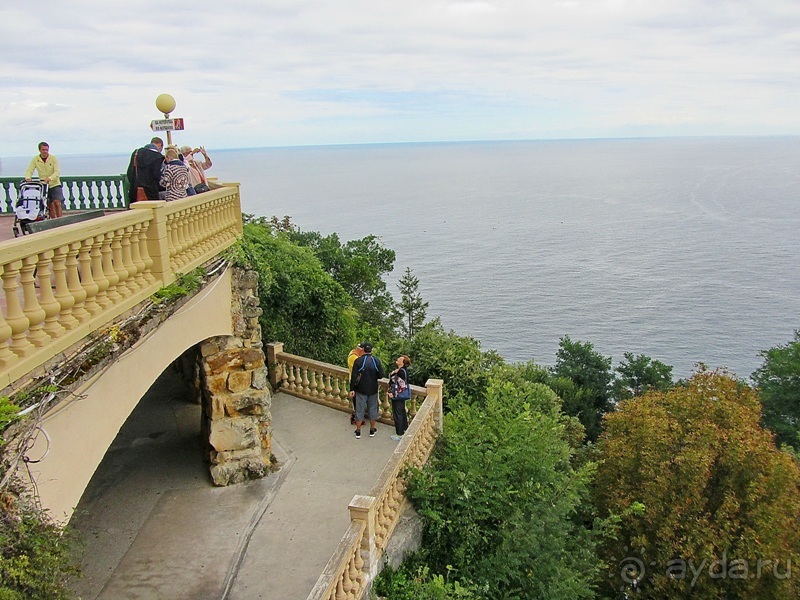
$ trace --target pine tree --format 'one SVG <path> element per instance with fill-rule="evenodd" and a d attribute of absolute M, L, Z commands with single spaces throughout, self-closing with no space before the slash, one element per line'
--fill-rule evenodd
<path fill-rule="evenodd" d="M 419 279 L 412 274 L 412 270 L 407 267 L 403 276 L 399 281 L 397 285 L 401 295 L 401 300 L 398 306 L 402 315 L 401 332 L 405 338 L 410 340 L 419 329 L 424 325 L 428 303 L 423 301 L 418 289 L 419 285 Z"/>

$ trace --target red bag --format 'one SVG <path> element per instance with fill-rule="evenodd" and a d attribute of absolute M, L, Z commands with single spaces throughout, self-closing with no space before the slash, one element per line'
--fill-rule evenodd
<path fill-rule="evenodd" d="M 136 197 L 136 201 L 147 201 L 148 199 L 145 191 L 143 187 L 137 187 Z"/>

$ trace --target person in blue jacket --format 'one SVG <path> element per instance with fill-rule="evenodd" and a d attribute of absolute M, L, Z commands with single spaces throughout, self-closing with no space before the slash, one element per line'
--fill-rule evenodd
<path fill-rule="evenodd" d="M 365 420 L 365 416 L 370 422 L 370 428 L 369 433 L 370 437 L 374 437 L 377 431 L 375 425 L 378 415 L 378 380 L 384 377 L 383 367 L 380 360 L 372 355 L 373 345 L 368 342 L 364 342 L 360 345 L 365 353 L 354 362 L 351 374 L 350 389 L 350 397 L 354 398 L 356 429 L 354 433 L 357 439 L 361 439 L 361 426 Z"/>

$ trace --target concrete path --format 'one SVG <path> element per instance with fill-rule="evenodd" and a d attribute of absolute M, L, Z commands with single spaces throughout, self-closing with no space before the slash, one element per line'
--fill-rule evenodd
<path fill-rule="evenodd" d="M 273 451 L 282 467 L 265 479 L 224 488 L 212 487 L 201 452 L 199 407 L 186 401 L 181 382 L 166 371 L 127 421 L 82 498 L 71 524 L 86 544 L 82 562 L 84 575 L 72 587 L 81 599 L 122 600 L 194 600 L 305 599 L 349 524 L 347 505 L 355 494 L 367 494 L 397 445 L 388 438 L 394 428 L 378 424 L 378 436 L 356 440 L 347 414 L 280 393 L 272 399 Z"/>

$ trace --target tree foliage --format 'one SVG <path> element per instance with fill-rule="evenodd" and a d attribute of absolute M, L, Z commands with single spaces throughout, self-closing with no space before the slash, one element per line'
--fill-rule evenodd
<path fill-rule="evenodd" d="M 384 276 L 393 270 L 396 252 L 385 247 L 377 236 L 370 235 L 360 239 L 347 241 L 344 245 L 336 232 L 323 237 L 319 232 L 304 232 L 294 229 L 289 232 L 288 237 L 292 242 L 311 249 L 326 272 L 345 289 L 350 296 L 361 320 L 377 329 L 378 336 L 385 337 L 392 334 L 396 317 L 396 309 L 394 301 L 386 286 Z"/>
<path fill-rule="evenodd" d="M 763 424 L 776 434 L 776 441 L 780 444 L 787 444 L 796 449 L 800 449 L 800 331 L 795 331 L 794 341 L 761 352 L 764 361 L 761 367 L 753 373 L 752 378 L 759 388 L 763 409 Z"/>
<path fill-rule="evenodd" d="M 576 470 L 571 462 L 573 452 L 565 438 L 565 423 L 558 409 L 558 397 L 543 384 L 517 385 L 506 380 L 490 379 L 483 402 L 462 403 L 446 416 L 444 432 L 431 462 L 411 479 L 409 493 L 425 522 L 423 538 L 425 559 L 432 571 L 484 589 L 484 598 L 576 599 L 593 597 L 591 581 L 599 566 L 593 554 L 594 541 L 588 531 L 576 523 L 575 516 L 585 496 L 594 465 L 588 463 Z"/>
<path fill-rule="evenodd" d="M 428 303 L 423 301 L 419 289 L 419 279 L 414 276 L 410 268 L 406 268 L 405 272 L 397 285 L 401 295 L 401 299 L 398 306 L 401 322 L 400 331 L 402 336 L 409 340 L 423 327 L 426 317 L 426 312 L 428 307 Z"/>
<path fill-rule="evenodd" d="M 256 223 L 245 224 L 243 246 L 245 253 L 257 268 L 260 275 L 259 284 L 262 336 L 265 340 L 284 341 L 286 351 L 339 365 L 356 342 L 356 312 L 346 291 L 322 267 L 315 255 L 307 248 L 300 247 L 281 236 L 273 235 L 269 228 Z"/>
<path fill-rule="evenodd" d="M 614 392 L 614 397 L 617 401 L 640 395 L 648 391 L 655 390 L 664 391 L 673 385 L 672 372 L 673 367 L 667 365 L 660 361 L 652 359 L 644 354 L 634 355 L 629 352 L 624 352 L 624 359 L 616 369 L 619 377 L 613 382 Z"/>
<path fill-rule="evenodd" d="M 562 381 L 558 382 L 564 402 L 564 408 L 567 414 L 578 417 L 583 425 L 589 440 L 596 440 L 600 433 L 603 415 L 607 413 L 611 407 L 610 396 L 612 383 L 614 379 L 611 357 L 606 357 L 597 352 L 591 343 L 573 342 L 568 335 L 560 339 L 560 345 L 556 355 L 556 361 L 552 369 L 552 376 L 557 379 L 570 379 L 574 384 L 574 388 Z"/>
<path fill-rule="evenodd" d="M 698 371 L 685 384 L 664 392 L 652 391 L 622 402 L 616 411 L 606 416 L 606 428 L 597 445 L 602 458 L 594 486 L 595 504 L 601 516 L 621 516 L 619 535 L 602 548 L 611 570 L 605 584 L 608 597 L 623 598 L 637 591 L 639 597 L 657 599 L 685 598 L 704 599 L 797 598 L 800 593 L 800 573 L 786 577 L 788 560 L 795 566 L 800 558 L 800 471 L 793 457 L 776 449 L 769 433 L 759 426 L 760 404 L 754 390 L 724 373 Z"/>
<path fill-rule="evenodd" d="M 452 331 L 445 331 L 438 319 L 426 324 L 410 341 L 404 338 L 395 338 L 381 344 L 380 355 L 390 360 L 402 354 L 412 357 L 410 375 L 412 383 L 423 386 L 429 378 L 443 379 L 446 383 L 444 392 L 448 407 L 456 397 L 468 402 L 477 397 L 482 397 L 487 387 L 491 368 L 505 361 L 494 351 L 482 352 L 479 340 L 465 336 L 460 336 Z"/>

